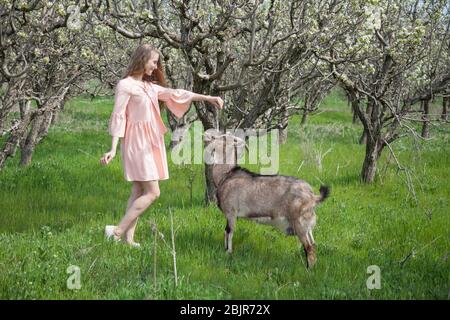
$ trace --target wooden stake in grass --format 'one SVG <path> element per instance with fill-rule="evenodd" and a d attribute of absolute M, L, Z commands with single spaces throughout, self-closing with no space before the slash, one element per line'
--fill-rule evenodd
<path fill-rule="evenodd" d="M 153 222 L 152 225 L 152 229 L 154 237 L 153 238 L 154 243 L 153 252 L 153 258 L 154 256 L 153 263 L 153 283 L 156 288 L 156 273 L 157 255 L 157 242 L 158 232 L 156 223 Z"/>
<path fill-rule="evenodd" d="M 171 209 L 169 208 L 171 223 L 171 234 L 172 246 L 173 264 L 174 270 L 175 284 L 176 288 L 178 283 L 177 278 L 177 272 L 176 259 L 175 240 L 174 230 L 173 223 L 173 217 Z"/>

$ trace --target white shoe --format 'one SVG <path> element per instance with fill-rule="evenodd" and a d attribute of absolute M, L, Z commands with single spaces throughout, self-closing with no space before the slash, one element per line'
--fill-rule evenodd
<path fill-rule="evenodd" d="M 133 242 L 129 244 L 131 247 L 136 248 L 140 248 L 141 247 L 140 243 L 134 242 Z"/>
<path fill-rule="evenodd" d="M 112 225 L 107 225 L 105 228 L 105 238 L 108 240 L 120 241 L 121 240 L 114 232 L 116 226 Z"/>

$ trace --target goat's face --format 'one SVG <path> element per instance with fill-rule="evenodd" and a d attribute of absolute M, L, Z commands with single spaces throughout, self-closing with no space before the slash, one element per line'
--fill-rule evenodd
<path fill-rule="evenodd" d="M 243 156 L 244 152 L 244 147 L 247 147 L 244 140 L 236 136 L 229 134 L 222 134 L 214 130 L 207 130 L 204 135 L 205 147 L 205 153 L 204 155 L 206 164 L 223 164 L 236 165 L 238 160 Z"/>

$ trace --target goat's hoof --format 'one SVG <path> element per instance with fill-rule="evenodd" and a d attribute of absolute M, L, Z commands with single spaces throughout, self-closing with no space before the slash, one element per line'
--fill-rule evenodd
<path fill-rule="evenodd" d="M 309 269 L 309 270 L 313 268 L 316 263 L 316 262 L 315 258 L 314 260 L 309 260 L 308 258 L 307 265 L 307 269 Z"/>

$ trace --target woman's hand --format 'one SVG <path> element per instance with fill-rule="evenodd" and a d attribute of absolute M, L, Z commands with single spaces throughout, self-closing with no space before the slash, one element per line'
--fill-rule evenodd
<path fill-rule="evenodd" d="M 110 163 L 115 156 L 116 155 L 116 151 L 114 150 L 112 150 L 104 154 L 102 158 L 100 159 L 100 163 L 104 165 L 106 165 Z"/>
<path fill-rule="evenodd" d="M 224 102 L 221 97 L 217 96 L 211 96 L 207 101 L 212 104 L 217 108 L 222 109 L 224 104 Z"/>

